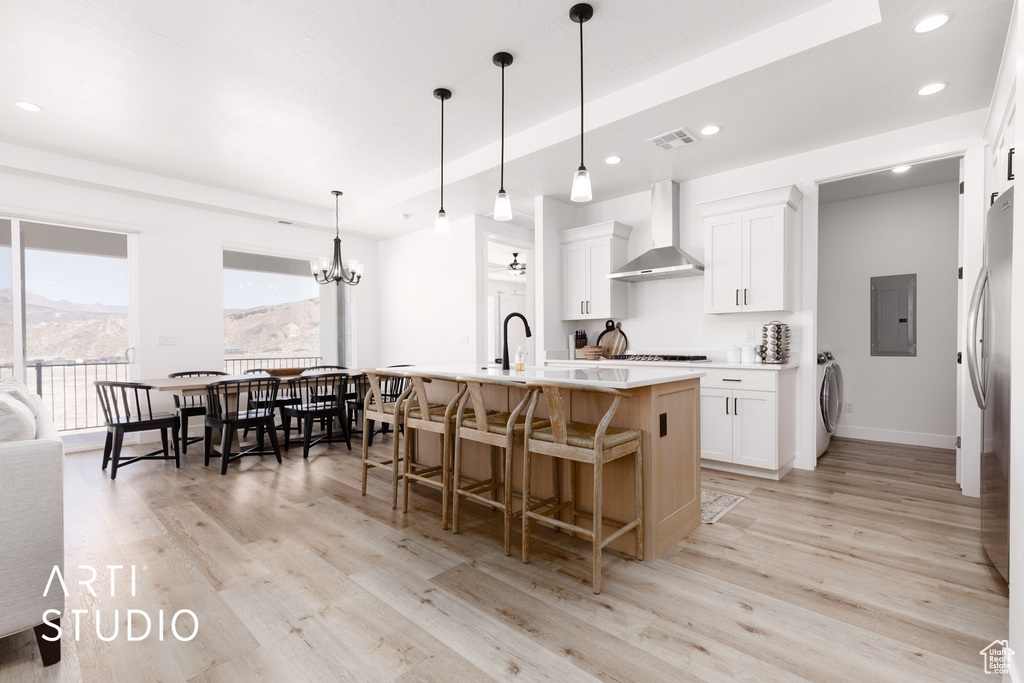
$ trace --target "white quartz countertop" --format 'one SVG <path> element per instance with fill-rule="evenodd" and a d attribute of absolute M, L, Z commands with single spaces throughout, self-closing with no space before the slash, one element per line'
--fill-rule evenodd
<path fill-rule="evenodd" d="M 592 363 L 585 367 L 542 367 L 528 366 L 525 371 L 503 370 L 499 367 L 461 366 L 417 366 L 402 368 L 402 372 L 419 372 L 454 379 L 458 377 L 500 377 L 515 381 L 559 381 L 577 385 L 582 389 L 592 386 L 605 387 L 625 390 L 704 377 L 704 372 L 684 368 L 646 367 L 617 367 L 601 364 Z"/>
<path fill-rule="evenodd" d="M 663 368 L 682 368 L 698 370 L 705 369 L 723 369 L 773 371 L 782 371 L 799 367 L 799 363 L 793 362 L 782 364 L 710 362 L 706 361 L 691 362 L 681 361 L 630 361 L 603 359 L 598 361 L 580 360 L 552 360 L 546 361 L 546 366 L 551 367 L 559 366 L 588 368 L 592 367 L 601 368 L 621 367 L 636 368 L 648 367 Z"/>

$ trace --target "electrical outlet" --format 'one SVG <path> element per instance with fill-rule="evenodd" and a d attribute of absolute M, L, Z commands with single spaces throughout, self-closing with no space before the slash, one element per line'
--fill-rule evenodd
<path fill-rule="evenodd" d="M 459 343 L 462 344 L 469 344 L 469 337 L 468 335 L 466 336 L 462 336 L 460 339 Z"/>
<path fill-rule="evenodd" d="M 852 402 L 846 402 L 845 405 L 845 412 L 849 413 L 853 413 L 854 411 L 854 406 Z"/>
<path fill-rule="evenodd" d="M 176 336 L 172 335 L 158 335 L 158 345 L 165 346 L 176 345 Z"/>
<path fill-rule="evenodd" d="M 746 341 L 749 343 L 756 343 L 756 331 L 753 327 L 746 330 Z"/>

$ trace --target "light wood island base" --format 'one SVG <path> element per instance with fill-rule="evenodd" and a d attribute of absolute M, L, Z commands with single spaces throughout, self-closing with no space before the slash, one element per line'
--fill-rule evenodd
<path fill-rule="evenodd" d="M 643 437 L 644 465 L 644 559 L 655 561 L 700 525 L 700 391 L 699 376 L 688 379 L 625 389 L 632 397 L 623 401 L 612 422 L 612 426 L 641 430 Z M 604 515 L 606 520 L 626 520 L 632 518 L 634 507 L 634 464 L 632 458 L 622 458 L 604 465 Z M 607 409 L 611 399 L 585 392 L 568 392 L 570 420 L 596 424 Z M 463 456 L 463 476 L 482 479 L 489 476 L 492 453 L 483 445 L 465 442 Z M 525 390 L 492 387 L 484 395 L 490 409 L 506 411 L 513 409 L 525 394 Z M 553 475 L 548 457 L 537 455 L 534 461 L 534 493 L 545 495 L 551 491 Z M 591 511 L 593 494 L 589 486 L 593 469 L 589 464 L 579 464 L 578 511 Z M 439 444 L 435 435 L 415 440 L 415 457 L 428 464 L 438 462 Z M 428 386 L 429 401 L 449 401 L 456 391 L 454 382 L 435 381 Z M 635 532 L 628 532 L 608 547 L 632 554 L 635 546 Z M 513 488 L 518 493 L 522 487 L 522 447 L 517 450 L 513 473 Z M 563 471 L 563 501 L 568 496 L 568 476 Z M 606 522 L 605 534 L 613 533 L 621 524 Z M 462 514 L 473 516 L 477 508 L 467 504 Z M 538 406 L 537 417 L 547 417 L 542 400 Z M 513 533 L 514 544 L 519 545 L 518 534 Z M 583 515 L 583 525 L 590 524 L 589 519 Z M 665 428 L 662 435 L 662 415 Z"/>

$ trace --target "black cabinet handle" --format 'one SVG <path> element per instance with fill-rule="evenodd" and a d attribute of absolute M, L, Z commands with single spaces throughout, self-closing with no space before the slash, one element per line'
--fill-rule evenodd
<path fill-rule="evenodd" d="M 745 287 L 743 291 L 744 292 L 743 297 L 743 301 L 744 305 L 748 305 L 748 291 Z"/>
<path fill-rule="evenodd" d="M 725 397 L 725 403 L 726 415 L 729 415 L 729 396 Z"/>
<path fill-rule="evenodd" d="M 585 302 L 581 301 L 581 314 L 584 314 L 584 303 Z"/>
<path fill-rule="evenodd" d="M 733 411 L 734 415 L 738 415 L 738 398 L 734 398 L 734 409 Z"/>
<path fill-rule="evenodd" d="M 739 303 L 739 289 L 736 289 L 736 296 L 735 301 L 736 301 L 735 305 L 737 306 L 741 305 Z"/>
<path fill-rule="evenodd" d="M 721 381 L 728 382 L 739 382 L 743 381 L 741 379 L 723 378 L 723 380 Z"/>
<path fill-rule="evenodd" d="M 1013 163 L 1013 159 L 1015 152 L 1015 148 L 1010 148 L 1008 153 L 1007 172 L 1007 181 L 1014 181 Z"/>
<path fill-rule="evenodd" d="M 589 314 L 590 312 L 590 302 L 588 299 L 586 302 L 586 313 Z"/>

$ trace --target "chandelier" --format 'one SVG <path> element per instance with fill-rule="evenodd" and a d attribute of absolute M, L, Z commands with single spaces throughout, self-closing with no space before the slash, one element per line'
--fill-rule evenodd
<path fill-rule="evenodd" d="M 341 242 L 339 234 L 339 199 L 343 192 L 335 190 L 331 192 L 335 196 L 336 204 L 336 235 L 334 239 L 333 260 L 325 257 L 310 261 L 313 276 L 318 284 L 342 283 L 353 286 L 359 283 L 362 275 L 363 267 L 359 261 L 351 259 L 346 270 L 341 254 Z"/>

